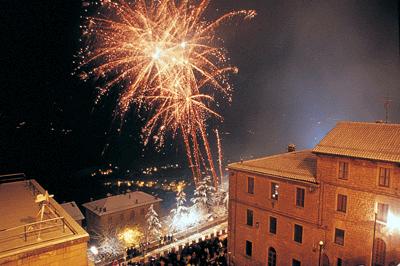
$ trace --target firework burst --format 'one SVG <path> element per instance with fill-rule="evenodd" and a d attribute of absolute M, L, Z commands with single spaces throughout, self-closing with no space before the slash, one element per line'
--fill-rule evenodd
<path fill-rule="evenodd" d="M 139 110 L 146 110 L 148 117 L 147 123 L 143 129 L 143 137 L 145 145 L 152 139 L 162 147 L 167 133 L 182 136 L 186 149 L 188 159 L 196 184 L 201 177 L 203 170 L 212 175 L 216 188 L 219 184 L 207 135 L 207 119 L 213 117 L 223 120 L 215 110 L 217 104 L 214 95 L 218 94 L 227 101 L 231 101 L 231 87 L 228 81 L 229 74 L 237 72 L 237 68 L 229 65 L 224 48 L 217 45 L 218 40 L 215 36 L 215 31 L 222 23 L 235 17 L 248 19 L 256 15 L 254 11 L 237 11 L 228 13 L 213 21 L 204 20 L 204 14 L 209 5 L 209 0 L 196 1 L 192 0 L 165 0 L 161 1 L 141 0 L 130 2 L 124 0 L 104 1 L 96 2 L 97 10 L 96 15 L 86 17 L 83 29 L 82 41 L 86 44 L 79 54 L 79 63 L 77 69 L 82 79 L 95 78 L 99 84 L 99 99 L 114 89 L 118 90 L 119 99 L 115 112 L 122 120 L 133 105 Z"/>

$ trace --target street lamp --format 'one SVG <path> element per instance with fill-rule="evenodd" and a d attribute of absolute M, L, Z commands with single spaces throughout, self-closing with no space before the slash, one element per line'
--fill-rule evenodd
<path fill-rule="evenodd" d="M 322 249 L 324 245 L 324 243 L 321 239 L 318 244 L 319 244 L 319 258 L 318 265 L 321 266 L 321 259 Z"/>
<path fill-rule="evenodd" d="M 400 216 L 396 216 L 396 215 L 389 211 L 387 215 L 386 223 L 385 224 L 387 228 L 389 233 L 394 233 L 392 232 L 398 231 L 400 234 Z M 375 211 L 374 216 L 374 220 L 373 239 L 371 255 L 371 266 L 375 265 L 374 264 L 374 256 L 375 244 L 376 232 L 377 218 L 377 214 Z"/>
<path fill-rule="evenodd" d="M 397 216 L 393 214 L 393 213 L 389 211 L 387 218 L 387 221 L 386 226 L 387 226 L 390 233 L 397 231 L 400 233 L 400 216 Z"/>
<path fill-rule="evenodd" d="M 97 248 L 95 246 L 91 246 L 90 249 L 91 253 L 94 255 L 98 255 L 98 253 L 99 253 Z"/>
<path fill-rule="evenodd" d="M 371 255 L 371 266 L 373 266 L 374 261 L 374 257 L 375 241 L 376 230 L 377 218 L 377 214 L 378 213 L 374 212 L 374 221 L 373 238 L 372 248 Z"/>

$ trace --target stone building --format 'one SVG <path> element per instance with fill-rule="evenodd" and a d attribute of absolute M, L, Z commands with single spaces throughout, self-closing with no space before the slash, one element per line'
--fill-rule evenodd
<path fill-rule="evenodd" d="M 98 233 L 107 232 L 111 228 L 116 229 L 131 225 L 135 225 L 144 226 L 146 222 L 145 216 L 151 204 L 153 204 L 154 208 L 157 213 L 160 213 L 160 202 L 163 200 L 149 194 L 139 191 L 138 191 L 112 196 L 83 204 L 83 206 L 86 210 L 87 231 Z"/>
<path fill-rule="evenodd" d="M 15 179 L 11 182 L 0 180 L 0 265 L 12 266 L 17 265 L 70 265 L 83 266 L 88 265 L 87 254 L 87 243 L 89 239 L 88 235 L 62 207 L 34 180 Z M 40 219 L 41 207 L 44 202 L 39 202 L 40 197 L 48 200 L 43 211 L 43 219 Z"/>
<path fill-rule="evenodd" d="M 229 165 L 230 199 L 228 225 L 228 251 L 233 265 L 294 265 L 338 265 L 398 265 L 400 261 L 400 124 L 367 123 L 355 122 L 339 122 L 313 150 L 294 151 L 286 153 Z"/>

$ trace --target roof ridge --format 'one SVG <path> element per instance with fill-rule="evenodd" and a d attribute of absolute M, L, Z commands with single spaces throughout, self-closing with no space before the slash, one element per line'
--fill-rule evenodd
<path fill-rule="evenodd" d="M 336 125 L 341 124 L 358 124 L 371 125 L 388 126 L 399 126 L 400 128 L 400 124 L 398 123 L 389 123 L 381 122 L 383 123 L 377 122 L 359 121 L 341 120 L 336 123 Z"/>
<path fill-rule="evenodd" d="M 260 160 L 262 160 L 266 158 L 275 158 L 280 156 L 289 155 L 293 155 L 295 154 L 308 152 L 312 153 L 312 149 L 305 149 L 303 150 L 295 151 L 291 152 L 287 152 L 271 155 L 269 155 L 253 159 L 249 160 L 246 160 L 242 162 L 235 162 L 228 165 L 238 164 L 242 164 L 244 162 L 254 162 Z"/>
<path fill-rule="evenodd" d="M 314 154 L 315 153 L 338 155 L 383 161 L 394 162 L 400 162 L 400 124 L 373 123 L 369 122 L 356 122 L 352 121 L 348 122 L 342 121 L 336 124 L 313 149 Z"/>
<path fill-rule="evenodd" d="M 289 152 L 260 158 L 246 161 L 241 163 L 240 162 L 227 165 L 230 169 L 234 169 L 252 173 L 256 173 L 264 175 L 270 175 L 293 180 L 316 183 L 316 155 L 310 149 L 291 152 Z"/>

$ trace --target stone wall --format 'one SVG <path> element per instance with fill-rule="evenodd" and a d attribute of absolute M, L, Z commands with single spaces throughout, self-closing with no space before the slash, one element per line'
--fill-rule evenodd
<path fill-rule="evenodd" d="M 84 266 L 88 265 L 87 252 L 87 241 L 81 242 L 72 242 L 57 244 L 48 247 L 38 248 L 32 251 L 19 253 L 15 255 L 0 260 L 0 265 L 11 266 L 21 265 L 34 266 L 59 266 L 63 265 L 72 266 Z"/>
<path fill-rule="evenodd" d="M 230 253 L 230 259 L 237 265 L 266 265 L 268 258 L 268 249 L 272 247 L 275 249 L 277 256 L 277 265 L 291 265 L 292 259 L 296 259 L 302 262 L 302 265 L 318 265 L 319 248 L 318 242 L 324 239 L 324 232 L 318 224 L 319 220 L 318 205 L 320 196 L 316 187 L 300 183 L 295 183 L 272 177 L 261 176 L 237 171 L 232 171 L 230 175 L 230 199 L 228 225 L 228 249 Z M 296 196 L 296 187 L 305 188 L 305 204 L 304 208 L 296 206 L 295 202 Z M 294 225 L 296 224 L 303 227 L 303 236 L 302 243 L 298 243 L 294 241 Z M 271 200 L 271 191 L 270 193 L 271 182 L 279 183 L 279 200 Z M 277 219 L 277 233 L 272 235 L 269 231 L 269 219 L 271 215 Z M 254 194 L 247 193 L 247 176 L 255 177 Z M 253 219 L 253 226 L 246 225 L 246 217 L 247 209 L 252 210 L 254 214 Z M 246 240 L 251 241 L 252 245 L 253 253 L 251 257 L 245 256 Z M 303 255 L 308 253 L 308 257 Z"/>
<path fill-rule="evenodd" d="M 342 157 L 319 155 L 317 161 L 317 174 L 321 182 L 321 186 L 323 193 L 323 218 L 322 222 L 326 227 L 326 232 L 328 239 L 325 252 L 334 264 L 339 257 L 348 265 L 354 265 L 363 264 L 368 265 L 371 263 L 373 239 L 374 227 L 374 215 L 377 210 L 377 203 L 389 204 L 389 210 L 400 215 L 400 168 L 395 163 L 385 163 L 376 161 L 356 159 Z M 386 243 L 386 265 L 393 261 L 400 262 L 400 232 L 391 234 L 384 225 L 378 223 L 376 234 L 376 238 L 380 238 Z M 390 185 L 388 188 L 378 186 L 379 174 L 379 167 L 391 168 Z M 349 165 L 349 172 L 347 180 L 338 179 L 338 174 L 339 162 L 347 162 Z M 347 195 L 347 209 L 346 213 L 337 211 L 337 194 Z M 343 246 L 334 243 L 335 231 L 335 227 L 345 231 L 345 241 Z"/>
<path fill-rule="evenodd" d="M 290 265 L 293 258 L 301 261 L 303 265 L 318 265 L 319 249 L 318 241 L 322 240 L 324 244 L 322 254 L 331 265 L 336 265 L 338 258 L 342 259 L 344 265 L 371 265 L 374 224 L 374 214 L 377 210 L 377 203 L 389 204 L 389 210 L 400 216 L 400 168 L 398 164 L 333 156 L 319 155 L 317 159 L 317 174 L 318 186 L 307 185 L 300 182 L 287 180 L 271 176 L 257 175 L 243 171 L 230 170 L 230 193 L 228 227 L 228 249 L 231 261 L 238 265 L 266 265 L 268 256 L 268 249 L 272 246 L 277 252 L 277 265 Z M 377 224 L 376 237 L 382 239 L 386 246 L 385 266 L 392 262 L 400 263 L 400 232 L 390 233 L 384 224 Z M 388 188 L 378 186 L 379 167 L 391 168 L 390 184 Z M 304 208 L 297 207 L 295 203 L 296 187 L 305 188 L 305 204 Z M 338 179 L 339 165 L 341 161 L 349 163 L 349 174 L 347 180 Z M 346 213 L 337 211 L 337 194 L 347 195 L 347 208 Z M 294 223 L 303 226 L 303 244 L 293 241 Z M 276 216 L 278 223 L 276 236 L 269 233 L 269 216 Z M 344 245 L 335 244 L 335 228 L 341 229 L 345 231 Z M 279 197 L 278 201 L 271 200 L 271 182 L 279 183 Z M 254 226 L 246 225 L 246 209 L 254 210 Z M 254 177 L 254 194 L 248 194 L 247 189 L 247 176 Z M 252 241 L 253 254 L 250 258 L 245 255 L 245 246 L 246 240 Z"/>

